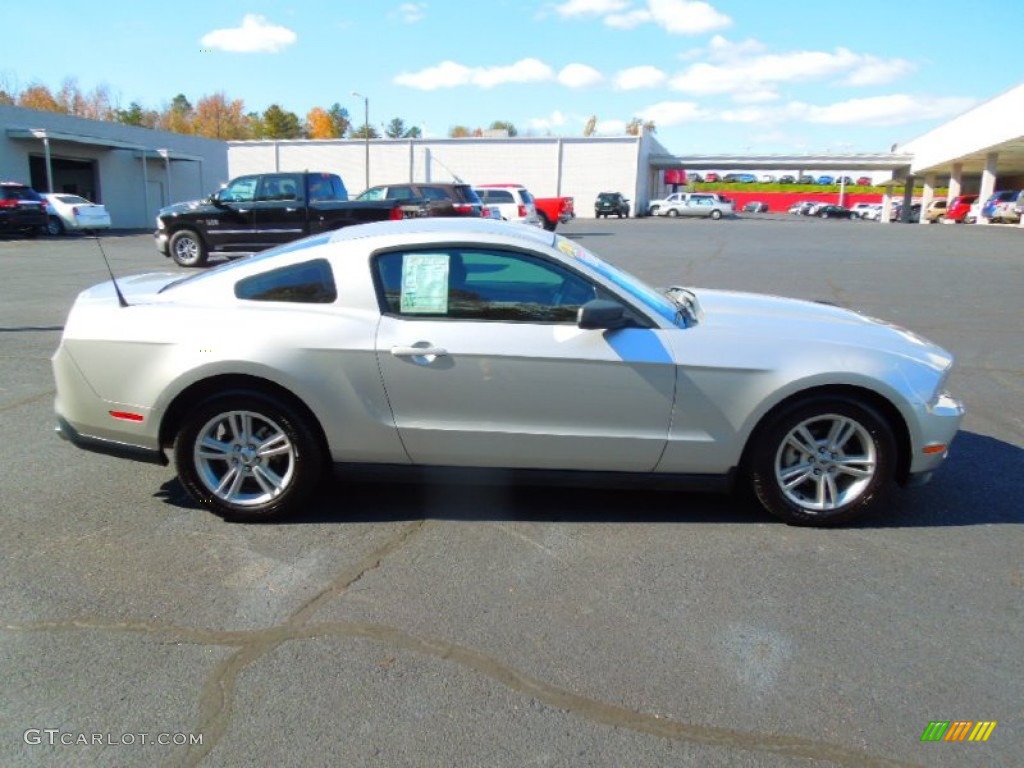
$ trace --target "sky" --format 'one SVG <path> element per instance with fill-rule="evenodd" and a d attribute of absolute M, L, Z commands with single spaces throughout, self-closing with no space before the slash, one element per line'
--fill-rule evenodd
<path fill-rule="evenodd" d="M 0 88 L 21 89 L 39 83 L 56 90 L 70 76 L 84 92 L 105 85 L 117 104 L 159 109 L 181 92 L 192 102 L 218 91 L 260 113 L 273 103 L 304 118 L 310 108 L 340 103 L 360 125 L 366 105 L 377 130 L 397 116 L 429 137 L 444 137 L 455 125 L 486 128 L 496 120 L 513 122 L 520 135 L 580 136 L 593 116 L 597 135 L 621 135 L 631 117 L 654 121 L 657 141 L 675 154 L 886 152 L 1024 80 L 1016 52 L 1020 27 L 1006 18 L 1004 2 L 858 0 L 803 2 L 788 0 L 424 0 L 410 3 L 391 0 L 182 0 L 169 4 L 130 0 L 53 0 L 42 15 L 37 3 L 0 1 L 0 29 L 4 29 Z"/>

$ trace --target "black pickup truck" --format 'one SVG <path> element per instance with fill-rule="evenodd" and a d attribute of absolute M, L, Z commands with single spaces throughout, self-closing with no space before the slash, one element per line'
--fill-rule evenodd
<path fill-rule="evenodd" d="M 403 211 L 399 201 L 350 201 L 342 179 L 336 174 L 308 172 L 248 174 L 232 180 L 207 200 L 178 203 L 159 210 L 155 237 L 158 250 L 181 266 L 202 267 L 213 253 L 232 257 L 243 256 L 310 235 L 360 223 L 402 218 L 410 214 Z"/>

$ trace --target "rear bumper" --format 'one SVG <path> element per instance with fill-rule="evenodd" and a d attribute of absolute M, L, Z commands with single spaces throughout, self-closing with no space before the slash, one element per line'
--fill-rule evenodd
<path fill-rule="evenodd" d="M 164 466 L 168 465 L 169 461 L 163 451 L 113 441 L 81 434 L 70 425 L 65 419 L 58 415 L 55 430 L 61 438 L 70 442 L 78 448 L 92 452 L 124 459 Z"/>

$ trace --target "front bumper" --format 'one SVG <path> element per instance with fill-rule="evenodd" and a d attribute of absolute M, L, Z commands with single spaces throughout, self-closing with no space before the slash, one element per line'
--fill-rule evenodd
<path fill-rule="evenodd" d="M 166 257 L 170 257 L 169 241 L 169 237 L 167 233 L 161 230 L 157 230 L 154 234 L 155 245 L 158 251 Z"/>
<path fill-rule="evenodd" d="M 928 481 L 932 472 L 941 465 L 948 455 L 950 446 L 959 428 L 965 412 L 964 404 L 944 391 L 918 413 L 917 427 L 907 481 L 907 485 L 919 485 Z"/>

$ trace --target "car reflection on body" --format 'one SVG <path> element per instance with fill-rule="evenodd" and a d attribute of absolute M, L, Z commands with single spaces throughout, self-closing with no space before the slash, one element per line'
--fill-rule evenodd
<path fill-rule="evenodd" d="M 832 305 L 718 290 L 654 289 L 570 240 L 540 229 L 479 220 L 422 218 L 355 226 L 312 237 L 195 275 L 155 274 L 128 277 L 85 290 L 73 304 L 54 362 L 58 432 L 81 448 L 165 465 L 170 451 L 183 487 L 202 507 L 239 522 L 277 519 L 299 511 L 329 464 L 503 468 L 516 478 L 554 471 L 568 482 L 634 481 L 723 490 L 735 483 L 752 490 L 765 508 L 790 524 L 836 525 L 877 507 L 893 485 L 924 481 L 941 464 L 962 417 L 962 407 L 944 391 L 953 356 L 910 332 Z"/>

